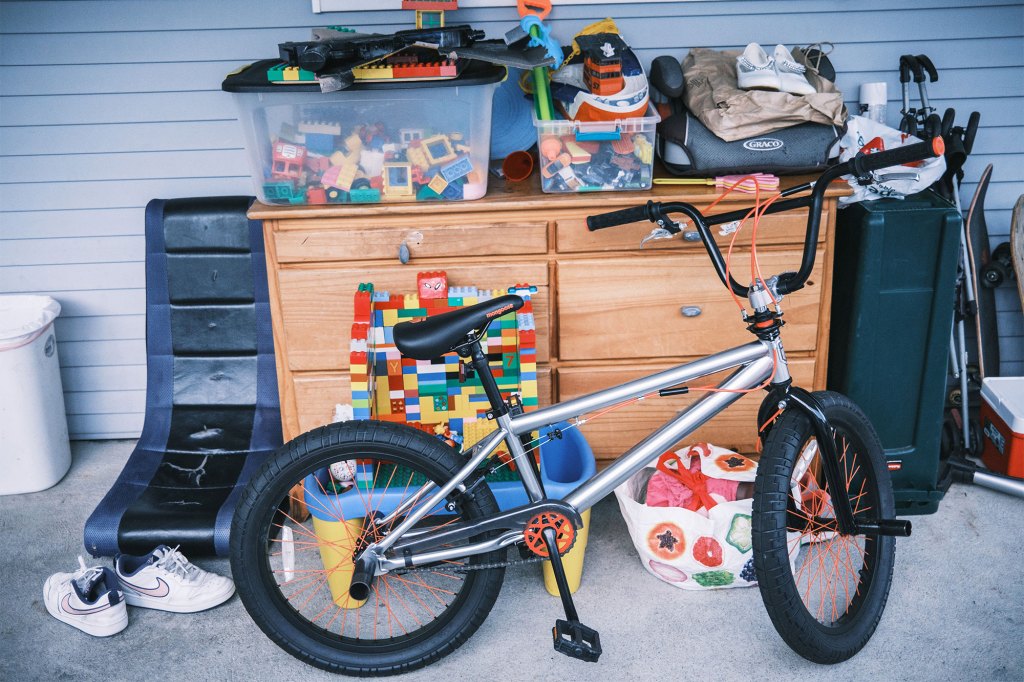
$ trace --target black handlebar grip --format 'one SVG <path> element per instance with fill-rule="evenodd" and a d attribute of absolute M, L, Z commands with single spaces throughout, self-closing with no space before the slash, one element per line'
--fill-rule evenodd
<path fill-rule="evenodd" d="M 945 152 L 944 140 L 940 137 L 936 137 L 931 140 L 921 142 L 871 154 L 859 154 L 849 161 L 855 175 L 862 176 L 872 171 L 897 165 L 915 162 L 934 157 L 940 156 Z"/>
<path fill-rule="evenodd" d="M 649 220 L 650 216 L 648 208 L 653 202 L 648 202 L 648 204 L 591 216 L 587 217 L 587 225 L 589 230 L 592 231 L 645 220 Z"/>

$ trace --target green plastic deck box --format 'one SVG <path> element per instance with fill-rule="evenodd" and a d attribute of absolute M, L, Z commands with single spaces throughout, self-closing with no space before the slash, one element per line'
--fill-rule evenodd
<path fill-rule="evenodd" d="M 898 514 L 922 514 L 935 512 L 949 482 L 941 480 L 940 445 L 947 380 L 949 343 L 952 326 L 961 218 L 955 207 L 930 191 L 901 200 L 887 199 L 856 204 L 840 210 L 836 230 L 828 382 L 829 388 L 846 394 L 862 407 L 874 424 L 882 442 L 892 478 Z"/>

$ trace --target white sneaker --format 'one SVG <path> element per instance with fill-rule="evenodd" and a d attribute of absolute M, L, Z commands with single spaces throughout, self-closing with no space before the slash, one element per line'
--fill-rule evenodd
<path fill-rule="evenodd" d="M 43 587 L 43 598 L 47 611 L 55 618 L 94 636 L 101 637 L 111 636 L 125 629 L 128 623 L 127 611 L 123 593 L 118 587 L 118 580 L 113 571 L 102 566 L 86 567 L 83 558 L 79 556 L 79 570 L 73 573 L 56 573 L 46 580 Z"/>
<path fill-rule="evenodd" d="M 190 563 L 178 549 L 161 545 L 145 556 L 118 555 L 115 560 L 115 572 L 128 605 L 182 613 L 189 613 L 205 610 L 223 603 L 231 597 L 235 590 L 234 583 L 229 578 L 205 571 Z"/>
<path fill-rule="evenodd" d="M 800 95 L 814 94 L 816 90 L 808 81 L 806 77 L 806 67 L 796 61 L 789 50 L 783 45 L 779 44 L 775 46 L 773 59 L 779 82 L 779 89 L 785 92 Z"/>
<path fill-rule="evenodd" d="M 774 58 L 768 56 L 762 47 L 756 43 L 750 43 L 737 59 L 737 72 L 738 88 L 745 89 L 771 90 L 775 91 L 780 90 L 780 83 L 779 76 L 776 71 Z"/>

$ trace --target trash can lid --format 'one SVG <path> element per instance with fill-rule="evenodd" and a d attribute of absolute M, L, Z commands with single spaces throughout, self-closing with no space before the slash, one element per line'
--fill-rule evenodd
<path fill-rule="evenodd" d="M 49 325 L 59 314 L 61 310 L 60 304 L 50 296 L 40 295 L 0 295 L 0 341 L 6 346 L 23 340 Z"/>

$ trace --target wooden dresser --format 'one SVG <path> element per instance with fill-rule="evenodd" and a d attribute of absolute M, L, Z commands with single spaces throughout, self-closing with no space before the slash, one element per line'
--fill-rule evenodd
<path fill-rule="evenodd" d="M 525 282 L 539 287 L 535 299 L 540 405 L 598 390 L 682 361 L 751 341 L 732 299 L 717 278 L 699 241 L 654 241 L 641 252 L 638 242 L 653 226 L 646 222 L 592 233 L 585 228 L 585 216 L 652 200 L 689 202 L 703 208 L 718 194 L 713 188 L 657 187 L 652 192 L 544 195 L 534 183 L 508 184 L 494 180 L 485 199 L 464 203 L 388 204 L 281 207 L 253 204 L 248 216 L 263 220 L 285 439 L 330 421 L 336 403 L 349 403 L 348 351 L 353 295 L 359 282 L 372 282 L 377 290 L 414 291 L 418 271 L 446 270 L 450 284 L 497 288 Z M 798 383 L 821 390 L 826 380 L 835 199 L 842 191 L 831 191 L 826 200 L 815 270 L 806 288 L 784 300 L 786 326 L 783 333 L 793 375 Z M 695 398 L 655 398 L 608 413 L 583 429 L 599 460 L 615 457 Z M 798 269 L 807 211 L 764 217 L 758 232 L 759 261 L 765 274 Z M 750 453 L 756 442 L 755 414 L 763 393 L 747 396 L 692 437 Z M 743 281 L 749 281 L 749 224 L 738 239 L 731 265 Z M 751 196 L 734 193 L 715 210 L 732 210 L 751 203 Z M 406 265 L 398 259 L 403 242 L 411 255 Z M 720 244 L 727 246 L 730 237 L 716 234 Z"/>

